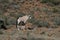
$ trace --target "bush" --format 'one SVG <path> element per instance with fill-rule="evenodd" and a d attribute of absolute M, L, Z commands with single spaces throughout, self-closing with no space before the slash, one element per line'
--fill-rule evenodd
<path fill-rule="evenodd" d="M 45 40 L 45 38 L 36 38 L 36 40 Z"/>
<path fill-rule="evenodd" d="M 7 1 L 9 0 L 0 0 L 0 2 L 5 3 L 9 2 Z"/>
<path fill-rule="evenodd" d="M 19 9 L 20 7 L 20 5 L 17 5 L 17 4 L 13 2 L 13 4 L 12 2 L 10 6 L 15 9 Z"/>
<path fill-rule="evenodd" d="M 9 4 L 8 0 L 0 0 L 0 4 L 1 2 L 0 7 L 1 5 L 0 10 L 0 14 L 2 14 L 7 11 L 6 9 L 8 8 Z"/>
<path fill-rule="evenodd" d="M 60 17 L 55 17 L 53 20 L 55 25 L 60 25 Z"/>
<path fill-rule="evenodd" d="M 14 14 L 16 13 L 10 13 L 10 17 L 11 16 L 16 18 L 21 17 L 26 14 L 19 12 L 21 13 Z"/>
<path fill-rule="evenodd" d="M 28 21 L 34 25 L 37 25 L 39 27 L 48 27 L 49 25 L 50 24 L 46 21 L 38 20 L 33 17 L 31 17 L 33 18 Z"/>
<path fill-rule="evenodd" d="M 16 19 L 12 17 L 8 17 L 7 20 L 7 25 L 15 25 L 16 23 Z"/>
<path fill-rule="evenodd" d="M 54 7 L 53 9 L 52 7 L 52 10 L 54 13 L 59 12 L 59 9 Z"/>
<path fill-rule="evenodd" d="M 33 24 L 33 25 L 37 25 L 39 27 L 48 27 L 49 25 L 50 24 L 46 21 L 39 20 L 35 19 L 33 14 L 29 14 L 32 15 L 32 18 L 27 21 Z"/>
<path fill-rule="evenodd" d="M 56 5 L 60 4 L 60 0 L 41 0 L 41 3 L 51 3 L 55 5 Z"/>
<path fill-rule="evenodd" d="M 46 21 L 38 20 L 40 21 L 35 21 L 37 22 L 33 23 L 39 27 L 48 27 L 49 25 L 50 24 Z"/>
<path fill-rule="evenodd" d="M 0 34 L 3 34 L 2 30 L 0 30 Z"/>
<path fill-rule="evenodd" d="M 6 16 L 2 15 L 0 15 L 0 20 L 6 21 L 5 20 Z"/>
<path fill-rule="evenodd" d="M 3 15 L 3 10 L 0 10 L 0 15 Z"/>
<path fill-rule="evenodd" d="M 49 1 L 47 0 L 41 0 L 41 3 L 45 3 Z"/>
<path fill-rule="evenodd" d="M 46 12 L 48 12 L 48 8 L 47 7 L 43 7 L 42 6 L 41 11 Z"/>
<path fill-rule="evenodd" d="M 8 14 L 12 17 L 16 17 L 16 14 L 12 12 L 13 13 Z"/>
<path fill-rule="evenodd" d="M 36 38 L 32 37 L 34 38 L 30 38 L 27 40 L 45 40 L 45 38 Z"/>
<path fill-rule="evenodd" d="M 7 23 L 8 16 L 0 15 L 0 20 L 3 20 L 4 21 L 4 25 L 8 24 Z"/>
<path fill-rule="evenodd" d="M 40 11 L 41 12 L 40 8 L 36 7 L 34 7 L 33 10 L 36 11 Z"/>

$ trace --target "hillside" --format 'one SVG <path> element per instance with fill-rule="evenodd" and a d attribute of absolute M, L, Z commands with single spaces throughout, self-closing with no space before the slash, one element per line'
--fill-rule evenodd
<path fill-rule="evenodd" d="M 0 19 L 4 20 L 5 24 L 8 29 L 6 30 L 4 30 L 0 29 L 1 33 L 0 31 L 1 36 L 0 34 L 0 40 L 60 40 L 60 0 L 0 0 Z M 16 20 L 19 16 L 20 17 L 25 15 L 31 15 L 32 17 L 32 19 L 29 19 L 26 24 L 25 26 L 28 27 L 34 27 L 34 29 L 32 30 L 27 30 L 29 29 L 25 30 L 21 31 L 23 30 L 18 31 L 16 28 Z"/>

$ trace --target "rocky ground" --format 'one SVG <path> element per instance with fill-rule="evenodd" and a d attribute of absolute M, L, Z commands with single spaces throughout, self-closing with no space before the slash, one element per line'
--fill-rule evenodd
<path fill-rule="evenodd" d="M 49 29 L 44 27 L 40 28 L 36 28 L 33 30 L 19 30 L 19 31 L 14 27 L 16 26 L 11 26 L 13 27 L 7 30 L 3 30 L 3 34 L 0 34 L 0 40 L 60 40 L 60 27 L 58 28 L 49 28 Z"/>

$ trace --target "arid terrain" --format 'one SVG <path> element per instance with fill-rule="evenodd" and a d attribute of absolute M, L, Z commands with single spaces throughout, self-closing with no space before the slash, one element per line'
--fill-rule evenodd
<path fill-rule="evenodd" d="M 7 28 L 7 30 L 1 29 L 0 30 L 0 40 L 60 40 L 60 0 L 0 0 L 0 21 L 2 19 L 3 20 L 5 25 Z M 25 15 L 31 15 L 32 18 L 27 20 L 26 25 L 25 25 L 27 29 L 26 30 L 20 30 L 18 31 L 16 27 L 16 20 L 19 16 L 20 17 Z M 34 28 L 31 30 L 28 29 L 30 27 Z"/>

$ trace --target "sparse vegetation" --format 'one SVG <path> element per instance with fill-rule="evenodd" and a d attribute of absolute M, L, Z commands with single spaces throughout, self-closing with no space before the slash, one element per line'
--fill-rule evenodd
<path fill-rule="evenodd" d="M 37 25 L 39 27 L 48 27 L 49 25 L 49 23 L 47 21 L 37 20 L 33 18 L 29 21 L 29 22 L 33 24 L 33 25 Z"/>
<path fill-rule="evenodd" d="M 16 17 L 15 18 L 21 17 L 25 15 L 24 13 L 18 12 L 20 13 L 15 14 L 17 13 L 10 13 L 11 18 L 12 17 Z"/>
<path fill-rule="evenodd" d="M 57 18 L 54 18 L 54 24 L 59 26 L 60 24 L 60 18 L 59 17 L 55 17 Z"/>
<path fill-rule="evenodd" d="M 15 25 L 16 23 L 16 19 L 12 17 L 8 17 L 7 22 L 8 25 Z"/>
<path fill-rule="evenodd" d="M 43 38 L 31 38 L 28 40 L 46 40 Z"/>
<path fill-rule="evenodd" d="M 0 35 L 3 34 L 2 30 L 0 30 Z"/>
<path fill-rule="evenodd" d="M 46 7 L 42 7 L 41 11 L 46 12 L 48 12 L 48 8 Z"/>
<path fill-rule="evenodd" d="M 52 8 L 54 13 L 59 12 L 59 9 L 57 8 Z"/>
<path fill-rule="evenodd" d="M 42 3 L 51 3 L 55 5 L 59 5 L 60 4 L 60 0 L 41 0 Z"/>
<path fill-rule="evenodd" d="M 0 40 L 60 40 L 60 31 L 59 33 L 60 29 L 60 0 L 0 0 L 0 20 L 3 20 L 7 29 L 8 30 L 2 30 L 4 29 L 1 30 L 0 28 Z M 30 30 L 27 28 L 25 29 L 27 30 L 19 30 L 18 32 L 16 27 L 15 29 L 16 23 L 16 19 L 19 17 L 21 17 L 25 15 L 31 15 L 32 17 L 32 19 L 28 19 L 26 27 L 29 27 L 34 29 Z M 1 22 L 0 25 L 1 27 Z M 49 37 L 48 35 L 49 33 Z M 58 38 L 57 36 L 58 34 Z M 50 36 L 51 35 L 53 36 Z"/>

